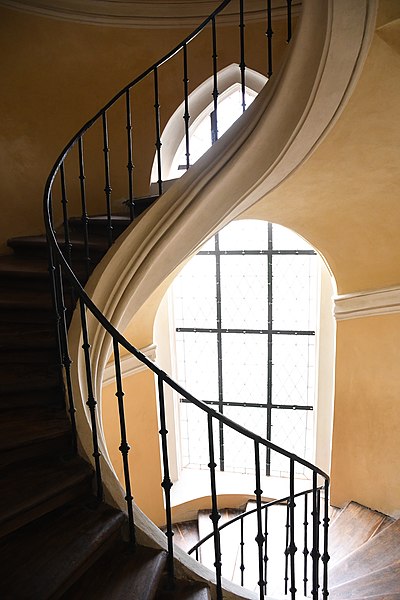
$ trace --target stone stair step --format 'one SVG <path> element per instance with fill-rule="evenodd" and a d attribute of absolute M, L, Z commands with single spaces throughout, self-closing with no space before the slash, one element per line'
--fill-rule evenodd
<path fill-rule="evenodd" d="M 190 582 L 180 581 L 176 581 L 174 590 L 170 591 L 165 591 L 159 590 L 157 593 L 157 600 L 211 600 L 211 594 L 209 588 L 203 584 Z"/>
<path fill-rule="evenodd" d="M 381 513 L 369 509 L 355 502 L 350 502 L 335 519 L 330 528 L 330 567 L 342 560 L 346 556 L 370 539 L 376 533 L 386 520 L 388 518 Z"/>
<path fill-rule="evenodd" d="M 329 596 L 330 600 L 353 600 L 370 596 L 378 595 L 384 598 L 389 595 L 398 593 L 400 588 L 400 560 L 380 570 L 376 570 L 369 573 L 362 577 L 354 578 L 341 585 L 331 588 Z"/>
<path fill-rule="evenodd" d="M 51 598 L 59 598 L 115 541 L 125 520 L 123 513 L 103 504 L 94 507 L 78 504 L 61 508 L 23 527 L 0 541 L 0 561 L 2 565 L 2 576 L 0 580 L 0 597 L 5 600 L 47 600 Z"/>
<path fill-rule="evenodd" d="M 363 577 L 374 571 L 380 571 L 389 565 L 400 562 L 400 520 L 396 520 L 344 558 L 333 566 L 330 571 L 329 579 L 331 587 L 338 586 L 357 578 Z M 400 578 L 398 584 L 400 592 Z"/>
<path fill-rule="evenodd" d="M 128 544 L 118 544 L 106 553 L 76 582 L 74 586 L 63 595 L 63 600 L 86 600 L 91 597 L 100 600 L 153 600 L 156 596 L 157 590 L 166 562 L 166 552 L 138 545 L 135 549 L 130 548 Z"/>
<path fill-rule="evenodd" d="M 66 503 L 81 497 L 90 495 L 93 471 L 89 464 L 79 458 L 64 460 L 51 458 L 38 461 L 27 460 L 23 462 L 6 467 L 1 472 L 2 487 L 3 491 L 0 497 L 0 538 Z"/>

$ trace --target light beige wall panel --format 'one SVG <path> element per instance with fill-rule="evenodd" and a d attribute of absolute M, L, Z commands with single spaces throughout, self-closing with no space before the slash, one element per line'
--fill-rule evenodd
<path fill-rule="evenodd" d="M 400 425 L 400 404 L 399 400 L 400 380 L 399 358 L 400 314 L 389 315 L 340 321 L 337 328 L 337 367 L 332 458 L 332 480 L 331 501 L 336 506 L 342 506 L 346 501 L 354 500 L 372 508 L 394 516 L 400 516 L 400 460 L 399 447 Z"/>

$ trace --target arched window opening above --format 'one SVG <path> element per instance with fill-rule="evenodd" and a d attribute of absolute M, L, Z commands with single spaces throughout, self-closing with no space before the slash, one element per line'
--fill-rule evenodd
<path fill-rule="evenodd" d="M 188 101 L 190 118 L 189 131 L 189 136 L 193 138 L 194 147 L 190 149 L 190 165 L 194 163 L 211 145 L 211 130 L 210 115 L 213 109 L 212 95 L 213 89 L 213 78 L 211 77 L 190 93 Z M 169 120 L 162 133 L 161 171 L 163 180 L 172 180 L 181 176 L 186 170 L 184 113 L 185 113 L 185 106 L 183 102 Z M 240 68 L 238 64 L 232 64 L 218 72 L 218 127 L 220 137 L 243 112 L 240 84 Z M 246 107 L 251 103 L 267 82 L 267 77 L 247 67 L 246 72 Z M 158 167 L 157 156 L 155 156 L 152 169 L 151 178 L 152 185 L 158 181 Z M 185 169 L 179 169 L 179 165 L 185 165 Z"/>

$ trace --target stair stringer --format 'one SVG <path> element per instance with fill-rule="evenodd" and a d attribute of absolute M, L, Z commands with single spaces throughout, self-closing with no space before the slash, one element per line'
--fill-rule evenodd
<path fill-rule="evenodd" d="M 374 30 L 377 0 L 355 0 L 351 4 L 345 0 L 304 0 L 302 16 L 285 62 L 279 72 L 273 76 L 247 111 L 220 140 L 139 219 L 121 236 L 96 268 L 85 290 L 103 314 L 115 326 L 122 332 L 145 302 L 160 290 L 198 246 L 223 226 L 266 195 L 303 163 L 327 134 L 337 120 L 358 80 L 368 51 Z M 85 400 L 87 396 L 84 359 L 81 355 L 82 342 L 79 315 L 75 313 L 69 331 L 69 348 L 73 366 L 72 381 L 76 399 L 82 398 L 82 403 L 77 403 L 77 422 L 81 453 L 91 461 L 91 428 Z M 91 343 L 92 371 L 95 394 L 101 410 L 101 392 L 103 373 L 111 352 L 110 338 L 95 319 L 88 318 L 88 332 Z M 103 478 L 108 500 L 124 510 L 125 506 L 124 494 L 109 460 L 101 423 L 99 418 L 99 443 L 102 454 Z M 164 535 L 137 509 L 136 522 L 140 542 L 165 547 Z M 203 567 L 177 549 L 182 568 L 194 571 L 198 577 L 208 579 Z M 234 595 L 240 589 L 233 585 L 232 597 L 252 598 L 252 595 Z"/>

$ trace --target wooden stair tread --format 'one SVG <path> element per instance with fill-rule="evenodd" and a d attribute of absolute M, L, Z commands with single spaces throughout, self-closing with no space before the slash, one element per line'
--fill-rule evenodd
<path fill-rule="evenodd" d="M 400 588 L 400 561 L 396 562 L 380 570 L 376 570 L 369 573 L 362 577 L 355 578 L 340 585 L 330 589 L 330 594 L 329 598 L 332 600 L 350 600 L 376 595 L 384 596 L 390 594 L 398 593 Z"/>
<path fill-rule="evenodd" d="M 29 257 L 18 257 L 14 255 L 5 255 L 0 257 L 0 278 L 13 278 L 40 279 L 46 281 L 49 277 L 48 264 L 47 260 Z"/>
<path fill-rule="evenodd" d="M 0 378 L 1 382 L 0 396 L 7 394 L 26 390 L 28 394 L 32 390 L 38 390 L 52 388 L 56 387 L 60 381 L 58 365 L 50 364 L 27 364 L 4 364 L 0 365 Z"/>
<path fill-rule="evenodd" d="M 7 410 L 5 411 L 27 409 L 35 407 L 40 408 L 44 408 L 61 409 L 65 407 L 64 393 L 59 385 L 53 387 L 49 387 L 45 389 L 29 390 L 29 393 L 25 390 L 16 391 L 16 390 L 5 393 L 0 392 L 0 411 Z"/>
<path fill-rule="evenodd" d="M 2 413 L 2 417 L 0 421 L 0 451 L 7 451 L 24 446 L 30 446 L 41 443 L 42 441 L 67 436 L 68 440 L 70 436 L 70 423 L 64 411 L 41 410 L 35 409 L 36 410 L 12 411 L 7 411 Z"/>
<path fill-rule="evenodd" d="M 116 547 L 113 547 L 90 568 L 63 597 L 63 600 L 85 600 L 89 598 L 95 598 L 99 600 L 152 600 L 155 596 L 156 592 L 166 561 L 166 552 L 141 546 L 132 549 L 126 544 L 120 544 Z"/>
<path fill-rule="evenodd" d="M 331 567 L 371 538 L 377 531 L 385 520 L 386 516 L 381 513 L 366 508 L 355 502 L 350 502 L 335 519 L 330 529 L 330 563 Z"/>
<path fill-rule="evenodd" d="M 388 566 L 400 561 L 400 519 L 393 522 L 379 533 L 373 537 L 333 566 L 330 572 L 329 580 L 331 586 L 337 586 L 357 578 L 366 576 L 372 571 L 379 571 Z M 400 579 L 399 581 L 399 592 L 400 590 Z"/>
<path fill-rule="evenodd" d="M 0 541 L 0 559 L 2 566 L 2 576 L 0 580 L 0 598 L 12 600 L 46 600 L 54 597 L 58 597 L 76 581 L 96 559 L 108 549 L 109 545 L 119 533 L 121 527 L 125 520 L 123 513 L 100 503 L 95 509 L 80 505 L 59 509 L 27 525 Z"/>
<path fill-rule="evenodd" d="M 4 468 L 1 473 L 2 487 L 3 492 L 0 497 L 0 538 L 34 519 L 80 496 L 84 493 L 89 494 L 93 472 L 89 464 L 78 457 L 67 461 L 49 459 L 39 462 L 26 461 Z"/>

